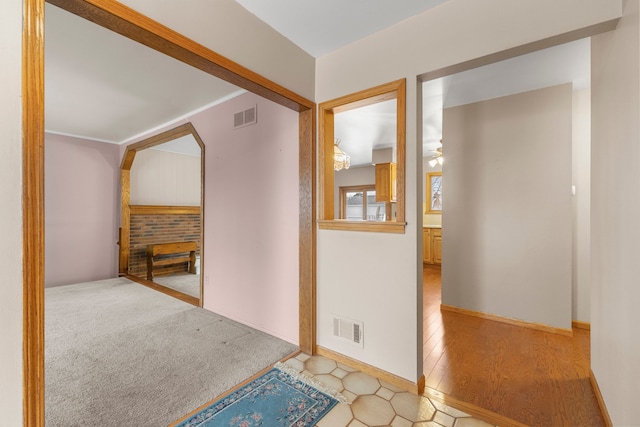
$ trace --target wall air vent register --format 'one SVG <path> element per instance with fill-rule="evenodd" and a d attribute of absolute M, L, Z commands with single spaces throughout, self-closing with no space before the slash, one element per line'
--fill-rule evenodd
<path fill-rule="evenodd" d="M 363 322 L 340 317 L 334 315 L 333 320 L 333 335 L 339 338 L 350 342 L 362 348 L 364 347 L 363 336 Z"/>
<path fill-rule="evenodd" d="M 255 124 L 257 123 L 257 104 L 256 106 L 234 114 L 234 129 L 235 129 Z"/>

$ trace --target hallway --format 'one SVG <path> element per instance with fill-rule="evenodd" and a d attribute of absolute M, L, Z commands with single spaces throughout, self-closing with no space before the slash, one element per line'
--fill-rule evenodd
<path fill-rule="evenodd" d="M 590 364 L 590 334 L 588 330 L 574 329 L 572 337 L 531 329 L 446 311 L 440 312 L 441 296 L 441 272 L 439 266 L 425 266 L 423 270 L 424 370 L 427 390 L 433 389 L 459 400 L 493 412 L 530 426 L 556 426 L 560 425 L 587 426 L 601 426 L 605 425 L 589 380 Z"/>

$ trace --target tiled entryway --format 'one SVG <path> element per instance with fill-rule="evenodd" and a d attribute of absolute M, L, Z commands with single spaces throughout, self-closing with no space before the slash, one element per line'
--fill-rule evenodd
<path fill-rule="evenodd" d="M 422 396 L 418 396 L 400 389 L 392 385 L 327 358 L 320 356 L 310 356 L 302 353 L 284 363 L 290 367 L 341 393 L 351 404 L 339 404 L 316 425 L 320 427 L 369 427 L 380 426 L 403 427 L 488 427 L 492 425 L 435 400 Z"/>

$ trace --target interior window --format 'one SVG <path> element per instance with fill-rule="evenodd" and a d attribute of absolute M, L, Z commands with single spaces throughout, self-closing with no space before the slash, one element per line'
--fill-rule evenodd
<path fill-rule="evenodd" d="M 406 83 L 404 79 L 319 104 L 320 120 L 320 206 L 319 228 L 332 229 L 405 233 L 405 174 L 406 152 L 405 140 L 406 130 Z"/>

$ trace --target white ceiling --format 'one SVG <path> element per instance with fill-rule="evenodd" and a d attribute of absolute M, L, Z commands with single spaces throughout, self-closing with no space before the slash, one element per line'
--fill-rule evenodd
<path fill-rule="evenodd" d="M 50 132 L 115 143 L 128 143 L 143 134 L 178 121 L 188 115 L 225 101 L 245 91 L 51 5 L 47 3 L 45 25 L 45 129 Z M 423 87 L 424 134 L 423 147 L 426 156 L 442 137 L 442 108 L 469 103 L 567 82 L 582 86 L 589 85 L 589 41 L 583 40 L 425 83 Z M 312 55 L 317 56 L 327 53 L 441 3 L 446 0 L 364 0 L 311 2 L 307 0 L 235 0 Z M 336 136 L 342 139 L 342 148 L 352 156 L 352 165 L 370 163 L 371 149 L 395 144 L 395 112 L 387 103 L 341 114 L 336 123 Z M 184 7 L 177 2 L 174 7 Z"/>
<path fill-rule="evenodd" d="M 334 136 L 342 141 L 339 147 L 349 155 L 352 165 L 372 165 L 372 150 L 396 146 L 396 100 L 394 99 L 335 114 L 334 119 Z"/>
<path fill-rule="evenodd" d="M 183 136 L 153 147 L 151 149 L 173 153 L 183 154 L 195 157 L 201 157 L 202 150 L 200 146 L 194 137 L 190 134 Z"/>
<path fill-rule="evenodd" d="M 433 156 L 442 139 L 442 115 L 443 109 L 571 82 L 577 90 L 590 86 L 590 39 L 583 39 L 536 52 L 423 83 L 423 156 Z M 351 156 L 351 165 L 371 165 L 371 153 L 373 149 L 395 145 L 395 102 L 386 102 L 359 109 L 337 114 L 335 118 L 335 136 L 341 139 L 340 148 Z"/>
<path fill-rule="evenodd" d="M 45 129 L 50 132 L 115 143 L 127 142 L 139 135 L 177 120 L 184 116 L 224 101 L 245 92 L 239 88 L 122 36 L 46 3 L 45 15 Z"/>
<path fill-rule="evenodd" d="M 423 83 L 423 150 L 426 157 L 431 150 L 435 150 L 442 137 L 442 108 L 448 108 L 566 83 L 573 83 L 575 89 L 583 89 L 590 86 L 590 39 L 579 40 L 456 74 Z"/>
<path fill-rule="evenodd" d="M 320 1 L 302 0 L 236 0 L 239 4 L 311 55 L 317 58 L 399 22 L 447 1 L 445 0 L 324 0 Z"/>

